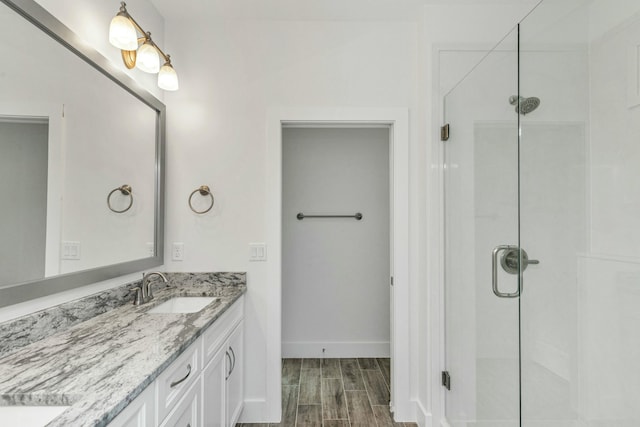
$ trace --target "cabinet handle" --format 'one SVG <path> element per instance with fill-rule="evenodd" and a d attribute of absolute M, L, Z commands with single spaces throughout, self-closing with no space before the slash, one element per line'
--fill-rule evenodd
<path fill-rule="evenodd" d="M 225 378 L 227 381 L 231 374 L 231 370 L 232 362 L 231 357 L 228 350 L 227 352 L 226 350 L 226 355 L 229 361 L 229 367 L 230 367 L 228 372 Z"/>
<path fill-rule="evenodd" d="M 230 374 L 234 371 L 235 367 L 236 359 L 235 353 L 232 347 L 230 345 L 229 350 L 230 350 L 233 357 L 233 360 Z"/>
<path fill-rule="evenodd" d="M 186 380 L 189 376 L 191 372 L 191 368 L 192 369 L 190 364 L 188 364 L 187 367 L 188 372 L 187 372 L 186 376 L 185 376 L 181 379 L 171 383 L 170 386 L 172 388 L 178 385 Z"/>

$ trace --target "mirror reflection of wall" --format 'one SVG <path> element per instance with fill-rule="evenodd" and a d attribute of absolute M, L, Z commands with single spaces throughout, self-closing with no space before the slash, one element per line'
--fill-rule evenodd
<path fill-rule="evenodd" d="M 0 3 L 0 57 L 6 58 L 0 78 L 0 117 L 39 117 L 41 140 L 38 152 L 25 152 L 27 146 L 36 145 L 27 141 L 31 131 L 17 130 L 4 120 L 0 143 L 0 174 L 2 205 L 0 236 L 5 243 L 0 250 L 0 286 L 10 285 L 152 257 L 155 251 L 156 189 L 156 134 L 158 126 L 158 112 L 131 94 L 5 5 Z M 133 189 L 134 203 L 131 209 L 121 214 L 110 211 L 106 203 L 109 191 L 128 183 Z M 24 157 L 9 159 L 11 150 Z M 36 125 L 30 122 L 14 126 Z M 76 248 L 69 254 L 69 244 Z"/>
<path fill-rule="evenodd" d="M 2 208 L 0 212 L 0 235 L 5 243 L 0 246 L 0 257 L 2 264 L 0 271 L 0 285 L 27 281 L 44 277 L 45 272 L 48 157 L 48 122 L 47 118 L 7 117 L 0 117 L 0 170 L 2 174 L 0 181 L 0 197 Z"/>

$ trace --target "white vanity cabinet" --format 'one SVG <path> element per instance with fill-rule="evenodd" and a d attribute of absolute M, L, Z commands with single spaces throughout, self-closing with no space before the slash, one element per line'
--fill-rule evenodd
<path fill-rule="evenodd" d="M 234 427 L 243 408 L 243 334 L 244 298 L 240 297 L 204 334 L 186 350 L 149 386 L 118 415 L 107 427 Z"/>

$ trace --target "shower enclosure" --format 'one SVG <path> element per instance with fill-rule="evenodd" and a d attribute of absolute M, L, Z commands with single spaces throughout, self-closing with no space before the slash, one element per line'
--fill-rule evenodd
<path fill-rule="evenodd" d="M 636 0 L 544 0 L 467 74 L 444 98 L 444 122 L 449 124 L 448 139 L 444 143 L 445 278 L 445 370 L 445 419 L 453 427 L 640 427 L 640 3 Z"/>

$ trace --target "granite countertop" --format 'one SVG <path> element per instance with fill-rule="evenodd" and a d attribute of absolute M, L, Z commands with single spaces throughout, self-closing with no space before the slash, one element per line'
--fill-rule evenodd
<path fill-rule="evenodd" d="M 216 274 L 177 274 L 166 284 L 154 283 L 154 300 L 144 305 L 136 306 L 128 303 L 101 314 L 61 331 L 53 331 L 45 338 L 27 345 L 0 359 L 0 405 L 71 405 L 66 411 L 50 423 L 46 427 L 105 426 L 136 397 L 246 291 L 246 276 L 242 273 L 220 273 Z M 148 310 L 175 296 L 214 296 L 219 298 L 199 312 L 186 314 L 148 314 Z"/>

